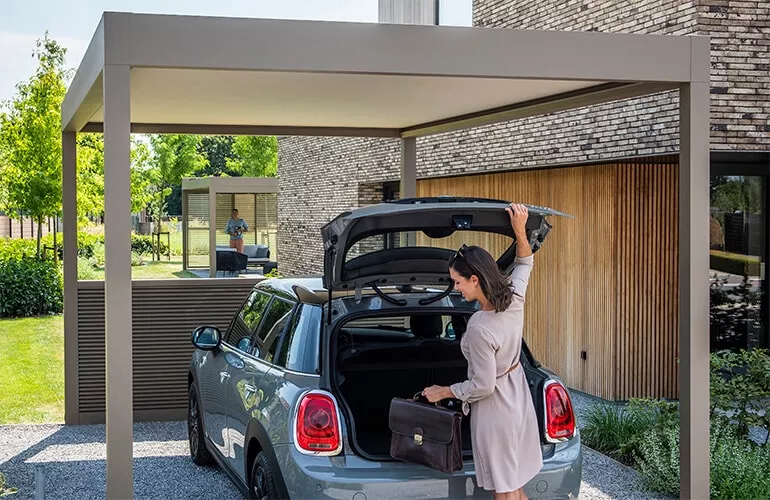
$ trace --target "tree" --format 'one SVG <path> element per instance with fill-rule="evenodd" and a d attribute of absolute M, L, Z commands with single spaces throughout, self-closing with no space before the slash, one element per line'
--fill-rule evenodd
<path fill-rule="evenodd" d="M 101 216 L 104 210 L 104 150 L 102 134 L 96 134 L 82 133 L 77 136 L 77 207 L 79 219 L 83 220 L 90 216 L 94 217 Z"/>
<path fill-rule="evenodd" d="M 148 142 L 143 142 L 132 136 L 131 157 L 131 212 L 135 213 L 147 208 L 152 199 L 151 184 L 149 173 L 152 167 L 152 156 Z"/>
<path fill-rule="evenodd" d="M 259 177 L 273 177 L 277 175 L 278 157 L 278 143 L 276 137 L 268 136 L 237 136 L 232 144 L 233 158 L 226 159 L 227 167 L 235 172 L 240 176 Z"/>
<path fill-rule="evenodd" d="M 183 177 L 191 175 L 192 173 L 205 167 L 208 161 L 198 150 L 201 137 L 194 135 L 159 135 L 149 137 L 152 150 L 152 155 L 147 173 L 150 184 L 149 193 L 151 197 L 150 210 L 159 230 L 162 216 L 166 213 L 167 203 L 166 201 L 174 186 L 180 185 Z"/>
<path fill-rule="evenodd" d="M 42 223 L 45 218 L 58 215 L 61 208 L 61 167 L 62 159 L 61 136 L 61 105 L 66 93 L 65 81 L 70 73 L 63 68 L 66 49 L 50 38 L 46 32 L 44 38 L 37 40 L 33 56 L 37 59 L 38 65 L 35 75 L 16 86 L 17 94 L 11 101 L 4 103 L 5 112 L 0 113 L 0 175 L 2 210 L 17 217 L 30 217 L 38 223 L 37 251 L 40 255 L 40 236 Z"/>

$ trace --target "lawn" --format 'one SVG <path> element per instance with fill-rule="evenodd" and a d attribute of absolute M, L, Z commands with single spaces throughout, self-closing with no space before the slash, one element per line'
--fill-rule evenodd
<path fill-rule="evenodd" d="M 0 340 L 3 346 L 0 350 L 0 424 L 29 423 L 61 423 L 64 419 L 64 360 L 63 315 L 0 320 Z"/>
<path fill-rule="evenodd" d="M 182 260 L 181 256 L 172 256 L 170 261 L 164 259 L 168 257 L 164 257 L 159 261 L 152 261 L 150 256 L 145 256 L 145 265 L 132 266 L 132 279 L 166 279 L 189 278 L 195 278 L 199 277 L 188 271 L 182 270 Z M 104 280 L 104 268 L 94 268 L 93 280 Z"/>

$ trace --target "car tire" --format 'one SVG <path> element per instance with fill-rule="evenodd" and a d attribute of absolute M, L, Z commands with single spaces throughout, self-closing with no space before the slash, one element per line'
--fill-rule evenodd
<path fill-rule="evenodd" d="M 188 423 L 188 440 L 191 458 L 195 464 L 202 466 L 213 464 L 213 459 L 205 444 L 205 434 L 201 414 L 201 410 L 197 390 L 194 384 L 191 384 L 189 388 L 188 407 L 187 417 Z"/>
<path fill-rule="evenodd" d="M 280 499 L 275 482 L 275 476 L 276 472 L 270 463 L 267 456 L 264 452 L 259 452 L 253 462 L 249 480 L 249 487 L 250 499 L 267 500 Z"/>

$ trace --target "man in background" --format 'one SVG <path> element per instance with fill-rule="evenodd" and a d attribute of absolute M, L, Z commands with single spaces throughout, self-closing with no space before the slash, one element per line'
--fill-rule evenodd
<path fill-rule="evenodd" d="M 237 252 L 242 253 L 244 244 L 243 237 L 243 233 L 248 232 L 248 226 L 244 220 L 239 217 L 239 212 L 236 208 L 232 210 L 231 218 L 228 222 L 226 227 L 225 232 L 230 235 L 230 239 L 229 244 L 230 248 L 235 248 Z"/>

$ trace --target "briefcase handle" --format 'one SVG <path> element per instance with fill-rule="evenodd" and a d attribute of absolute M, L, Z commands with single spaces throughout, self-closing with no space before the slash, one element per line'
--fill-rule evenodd
<path fill-rule="evenodd" d="M 423 397 L 421 391 L 414 394 L 413 399 L 416 403 L 421 397 Z M 438 408 L 440 408 L 440 406 L 438 402 L 431 403 L 434 405 Z M 428 402 L 428 404 L 432 404 L 430 403 Z"/>

